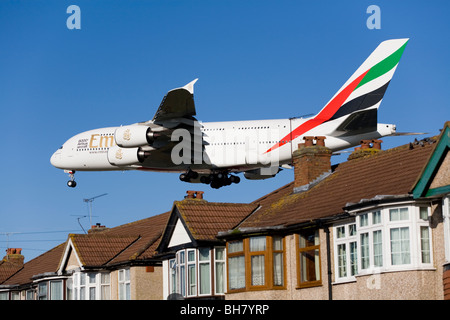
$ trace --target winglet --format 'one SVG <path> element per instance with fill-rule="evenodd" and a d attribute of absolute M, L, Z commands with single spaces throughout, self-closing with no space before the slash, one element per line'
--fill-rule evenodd
<path fill-rule="evenodd" d="M 192 95 L 194 92 L 194 85 L 198 80 L 198 78 L 195 79 L 183 87 L 183 89 L 185 89 L 191 93 Z"/>

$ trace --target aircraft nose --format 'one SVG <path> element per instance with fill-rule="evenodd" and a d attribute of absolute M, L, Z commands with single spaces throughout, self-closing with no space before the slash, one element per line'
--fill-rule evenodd
<path fill-rule="evenodd" d="M 59 168 L 60 168 L 61 164 L 61 150 L 57 150 L 51 157 L 50 162 L 54 167 Z"/>

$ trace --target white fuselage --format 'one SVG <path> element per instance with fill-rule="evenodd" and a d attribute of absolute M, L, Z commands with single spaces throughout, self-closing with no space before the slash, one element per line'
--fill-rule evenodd
<path fill-rule="evenodd" d="M 338 137 L 330 135 L 340 122 L 331 121 L 320 124 L 305 132 L 301 132 L 294 130 L 310 119 L 295 118 L 293 119 L 242 121 L 214 122 L 197 122 L 201 125 L 198 145 L 202 156 L 202 160 L 189 163 L 174 164 L 167 153 L 163 156 L 160 150 L 145 146 L 150 149 L 149 154 L 145 161 L 124 165 L 113 165 L 109 159 L 113 156 L 109 153 L 111 148 L 118 148 L 115 139 L 115 132 L 118 127 L 101 128 L 84 132 L 74 136 L 65 142 L 63 146 L 54 153 L 51 158 L 52 165 L 61 169 L 81 171 L 138 170 L 183 172 L 187 169 L 194 169 L 200 172 L 208 172 L 218 169 L 227 169 L 231 172 L 271 166 L 278 166 L 291 163 L 292 152 L 298 148 L 298 144 L 304 142 L 303 136 L 326 136 L 325 145 L 333 151 L 345 149 L 359 144 L 361 139 L 375 139 L 395 133 L 395 126 L 391 125 L 379 124 L 377 130 L 368 133 L 350 136 L 342 136 Z"/>

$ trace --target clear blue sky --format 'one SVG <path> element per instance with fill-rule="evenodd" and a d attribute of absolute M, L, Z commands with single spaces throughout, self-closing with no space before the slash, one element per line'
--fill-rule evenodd
<path fill-rule="evenodd" d="M 49 158 L 69 137 L 86 130 L 131 123 L 151 119 L 165 93 L 196 78 L 195 97 L 198 120 L 207 121 L 285 118 L 318 112 L 381 41 L 394 38 L 411 38 L 379 110 L 379 122 L 397 124 L 398 131 L 417 131 L 430 133 L 419 138 L 438 134 L 449 116 L 450 62 L 449 19 L 450 5 L 449 1 L 286 1 L 238 0 L 216 1 L 138 1 L 46 0 L 12 1 L 2 0 L 0 4 L 0 88 L 1 126 L 0 259 L 9 241 L 9 247 L 22 247 L 26 262 L 65 240 L 69 231 L 82 233 L 76 215 L 87 215 L 88 209 L 83 199 L 105 193 L 109 194 L 93 201 L 94 221 L 112 227 L 170 210 L 174 201 L 184 198 L 186 190 L 204 190 L 206 200 L 221 202 L 249 202 L 291 181 L 294 173 L 286 169 L 275 178 L 263 181 L 242 180 L 240 184 L 214 190 L 204 185 L 193 185 L 180 182 L 177 174 L 130 172 L 76 173 L 77 189 L 66 187 L 67 175 L 50 165 Z M 66 25 L 68 5 L 77 4 L 81 10 L 81 30 L 69 30 Z M 377 4 L 381 10 L 381 29 L 369 30 L 366 25 L 368 5 Z M 394 147 L 411 141 L 415 137 L 387 137 L 383 148 Z M 332 163 L 344 161 L 347 156 L 335 156 Z M 89 219 L 81 218 L 84 229 L 89 228 Z"/>

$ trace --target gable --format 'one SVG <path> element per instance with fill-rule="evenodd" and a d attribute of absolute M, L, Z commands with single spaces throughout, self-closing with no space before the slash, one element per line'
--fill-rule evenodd
<path fill-rule="evenodd" d="M 450 185 L 450 156 L 448 152 L 447 153 L 444 160 L 441 165 L 437 171 L 436 175 L 430 185 L 430 189 L 434 189 L 444 187 Z"/>
<path fill-rule="evenodd" d="M 168 248 L 178 246 L 184 244 L 190 243 L 192 242 L 190 237 L 186 229 L 180 219 L 177 219 L 177 223 L 176 221 L 175 227 L 169 241 Z"/>
<path fill-rule="evenodd" d="M 68 241 L 66 242 L 64 251 L 60 261 L 58 269 L 58 273 L 61 274 L 66 271 L 71 270 L 77 269 L 82 267 L 82 264 L 80 258 L 79 258 L 75 249 L 71 238 L 69 237 Z"/>
<path fill-rule="evenodd" d="M 67 271 L 80 268 L 81 267 L 82 267 L 75 251 L 70 248 L 68 256 L 66 261 L 65 271 Z"/>
<path fill-rule="evenodd" d="M 450 148 L 450 122 L 446 122 L 445 126 L 440 135 L 435 149 L 431 155 L 413 190 L 413 194 L 414 198 L 427 197 L 444 194 L 450 192 L 450 181 L 449 164 L 448 151 Z"/>

